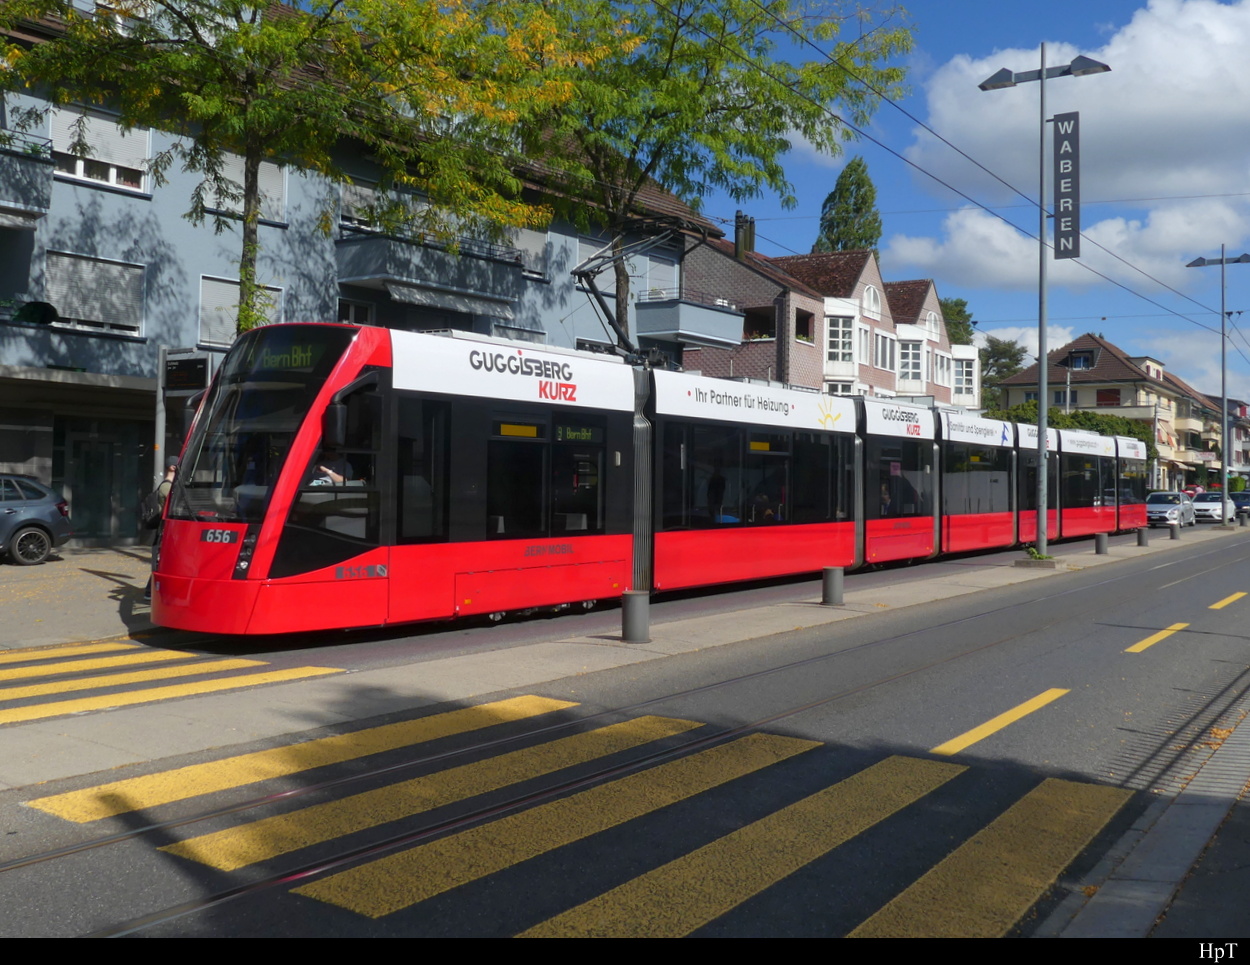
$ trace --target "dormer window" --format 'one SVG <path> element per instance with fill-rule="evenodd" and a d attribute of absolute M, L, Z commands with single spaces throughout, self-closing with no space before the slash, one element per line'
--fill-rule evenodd
<path fill-rule="evenodd" d="M 881 313 L 881 300 L 880 293 L 872 286 L 867 286 L 864 290 L 862 297 L 862 309 L 865 315 L 879 318 Z"/>
<path fill-rule="evenodd" d="M 1093 361 L 1092 354 L 1087 352 L 1073 353 L 1070 357 L 1070 368 L 1076 370 L 1090 370 L 1093 366 Z"/>

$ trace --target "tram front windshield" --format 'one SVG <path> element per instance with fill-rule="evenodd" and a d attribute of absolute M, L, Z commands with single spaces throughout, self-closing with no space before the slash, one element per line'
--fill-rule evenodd
<path fill-rule="evenodd" d="M 171 495 L 170 517 L 233 522 L 260 522 L 293 441 L 327 377 L 355 335 L 354 329 L 313 326 L 274 326 L 253 330 L 239 339 L 224 360 L 202 414 L 191 437 Z"/>

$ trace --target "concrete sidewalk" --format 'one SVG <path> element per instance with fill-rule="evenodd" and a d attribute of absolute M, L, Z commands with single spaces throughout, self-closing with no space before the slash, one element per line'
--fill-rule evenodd
<path fill-rule="evenodd" d="M 24 567 L 0 564 L 0 650 L 72 642 L 152 631 L 148 607 L 141 599 L 150 571 L 150 547 L 144 546 L 100 548 L 59 548 L 43 565 Z"/>
<path fill-rule="evenodd" d="M 266 687 L 263 702 L 253 690 L 206 695 L 5 727 L 0 786 L 13 788 L 211 749 L 279 737 L 450 701 L 473 700 L 495 692 L 536 686 L 557 679 L 850 619 L 892 608 L 915 605 L 1215 540 L 1246 540 L 1249 530 L 1197 526 L 1171 541 L 1167 530 L 1150 531 L 1150 546 L 1138 547 L 1133 538 L 1115 537 L 1106 555 L 1096 555 L 1092 539 L 1052 546 L 1056 569 L 1016 566 L 1023 553 L 948 560 L 896 571 L 899 580 L 858 584 L 854 575 L 847 576 L 844 607 L 820 607 L 819 597 L 652 624 L 650 644 L 626 645 L 611 635 L 554 639 L 504 650 L 465 654 L 380 670 L 331 675 Z M 1106 882 L 1091 900 L 1076 892 L 1039 930 L 1050 936 L 1147 936 L 1175 898 L 1176 918 L 1163 922 L 1173 935 L 1201 926 L 1205 936 L 1235 935 L 1249 923 L 1237 892 L 1226 893 L 1226 915 L 1203 901 L 1201 921 L 1179 921 L 1194 906 L 1176 893 L 1240 798 L 1250 775 L 1250 727 L 1241 727 L 1217 749 L 1182 793 L 1155 803 L 1091 878 Z M 114 638 L 146 640 L 158 646 L 183 635 L 153 627 L 141 596 L 149 572 L 147 547 L 63 550 L 59 559 L 37 567 L 0 566 L 0 650 Z M 1250 866 L 1250 841 L 1221 839 L 1221 862 Z"/>

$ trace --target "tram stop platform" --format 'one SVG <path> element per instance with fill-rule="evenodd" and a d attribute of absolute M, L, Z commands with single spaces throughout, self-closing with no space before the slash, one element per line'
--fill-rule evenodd
<path fill-rule="evenodd" d="M 783 633 L 796 629 L 795 604 L 755 606 L 686 619 L 651 620 L 651 641 L 644 646 L 611 643 L 606 637 L 557 639 L 559 620 L 549 623 L 553 638 L 478 655 L 463 652 L 404 666 L 269 685 L 270 699 L 258 702 L 253 691 L 214 694 L 106 711 L 107 725 L 95 714 L 3 727 L 5 753 L 0 756 L 0 789 L 13 788 L 231 744 L 278 737 L 310 726 L 294 707 L 348 707 L 339 688 L 373 689 L 387 697 L 359 704 L 359 719 L 548 682 L 570 676 Z M 1250 725 L 1241 725 L 1219 744 L 1184 791 L 1155 801 L 1089 877 L 1102 883 L 1091 898 L 1075 891 L 1035 932 L 1037 937 L 1188 937 L 1216 943 L 1250 931 L 1250 801 L 1242 799 L 1250 779 Z M 154 626 L 142 597 L 150 566 L 147 546 L 61 549 L 40 567 L 0 566 L 0 660 L 8 650 L 107 640 L 131 640 L 156 646 L 191 645 L 192 636 Z M 1055 565 L 1028 566 L 1023 552 L 1001 553 L 898 569 L 898 581 L 875 579 L 870 589 L 847 576 L 842 607 L 804 606 L 801 621 L 805 628 L 850 619 L 891 608 L 916 605 L 1210 541 L 1250 538 L 1250 528 L 1197 526 L 1173 540 L 1166 529 L 1149 530 L 1149 546 L 1139 547 L 1134 535 L 1112 537 L 1106 554 L 1096 554 L 1093 539 L 1050 545 Z M 1239 697 L 1240 718 L 1250 712 L 1250 693 Z M 821 586 L 816 580 L 809 605 L 819 603 Z"/>

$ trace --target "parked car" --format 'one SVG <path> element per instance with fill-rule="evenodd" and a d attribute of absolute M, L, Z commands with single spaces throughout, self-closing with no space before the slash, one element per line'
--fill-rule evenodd
<path fill-rule="evenodd" d="M 0 474 L 0 557 L 6 553 L 12 562 L 18 565 L 35 565 L 45 561 L 54 548 L 67 542 L 73 534 L 67 501 L 58 493 L 31 476 L 19 474 Z"/>
<path fill-rule="evenodd" d="M 1147 497 L 1146 502 L 1148 526 L 1153 527 L 1159 525 L 1178 525 L 1182 527 L 1196 525 L 1196 514 L 1194 505 L 1189 496 L 1183 492 L 1160 491 L 1151 493 Z"/>
<path fill-rule="evenodd" d="M 1196 496 L 1193 501 L 1195 512 L 1198 519 L 1219 522 L 1232 522 L 1235 518 L 1236 511 L 1233 501 L 1219 492 L 1205 492 Z"/>
<path fill-rule="evenodd" d="M 1230 498 L 1233 502 L 1238 515 L 1250 515 L 1250 491 L 1236 492 L 1230 494 Z"/>

